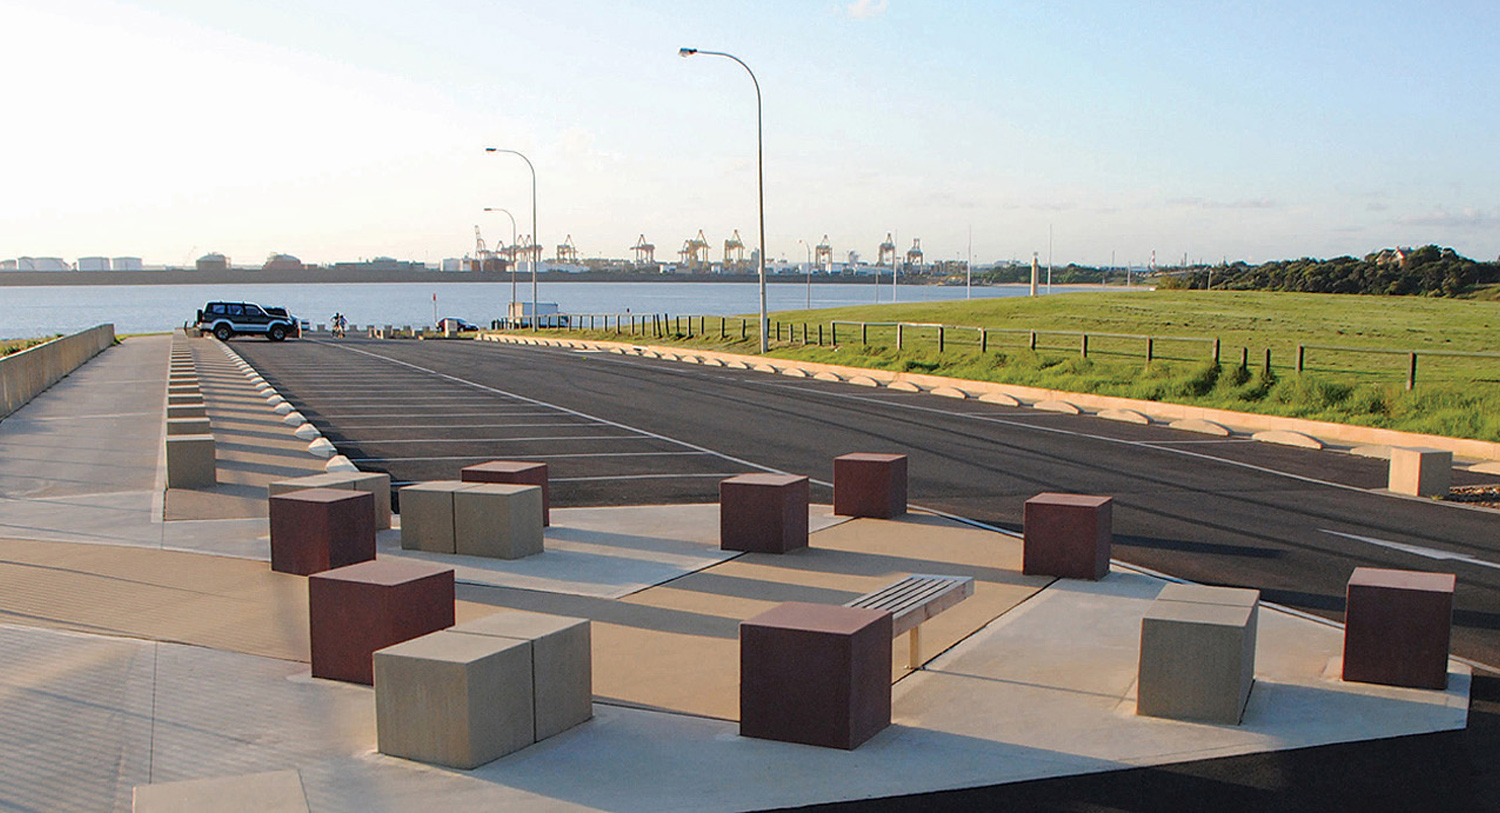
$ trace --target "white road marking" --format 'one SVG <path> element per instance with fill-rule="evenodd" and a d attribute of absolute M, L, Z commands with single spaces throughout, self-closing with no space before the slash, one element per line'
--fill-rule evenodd
<path fill-rule="evenodd" d="M 537 437 L 531 436 L 500 438 L 441 438 L 419 439 L 365 439 L 357 441 L 356 445 L 378 445 L 419 443 L 428 444 L 451 443 L 504 443 L 554 441 L 570 441 L 629 440 L 636 441 L 650 439 L 656 439 L 638 434 L 613 436 L 557 436 Z"/>
<path fill-rule="evenodd" d="M 1453 552 L 1364 536 L 1325 529 L 1319 529 L 1321 532 L 1373 545 L 1432 559 L 1457 561 L 1484 567 L 1500 569 L 1500 564 L 1480 559 L 1469 554 Z"/>
<path fill-rule="evenodd" d="M 565 458 L 596 458 L 641 457 L 698 456 L 706 456 L 705 452 L 691 451 L 674 452 L 670 451 L 646 451 L 642 452 L 613 452 L 515 455 L 509 455 L 507 459 L 524 459 L 551 460 Z M 352 462 L 442 461 L 478 459 L 489 459 L 494 455 L 460 455 L 455 456 L 386 457 L 378 458 L 361 458 L 351 459 Z"/>
<path fill-rule="evenodd" d="M 556 483 L 561 482 L 614 481 L 627 480 L 687 479 L 717 478 L 722 479 L 737 476 L 746 473 L 742 471 L 738 472 L 689 474 L 691 473 L 682 473 L 619 475 L 561 478 L 550 478 L 550 482 Z"/>

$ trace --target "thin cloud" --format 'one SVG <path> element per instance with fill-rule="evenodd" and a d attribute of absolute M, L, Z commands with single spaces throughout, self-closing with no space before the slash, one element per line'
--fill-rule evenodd
<path fill-rule="evenodd" d="M 1280 204 L 1273 200 L 1263 198 L 1253 199 L 1243 199 L 1232 201 L 1219 201 L 1197 197 L 1172 198 L 1166 201 L 1167 206 L 1197 208 L 1211 210 L 1235 209 L 1240 210 L 1260 210 L 1280 208 Z"/>
<path fill-rule="evenodd" d="M 1500 218 L 1477 209 L 1468 208 L 1458 212 L 1440 210 L 1420 215 L 1402 216 L 1396 220 L 1400 225 L 1440 228 L 1476 229 L 1493 229 L 1500 225 Z"/>
<path fill-rule="evenodd" d="M 845 12 L 852 19 L 862 20 L 875 18 L 881 16 L 887 9 L 888 4 L 887 0 L 855 0 L 845 5 Z"/>

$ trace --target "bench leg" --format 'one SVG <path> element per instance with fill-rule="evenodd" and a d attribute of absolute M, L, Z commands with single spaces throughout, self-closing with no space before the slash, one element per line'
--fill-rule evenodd
<path fill-rule="evenodd" d="M 909 648 L 908 665 L 910 669 L 915 670 L 919 669 L 922 664 L 920 649 L 920 626 L 912 628 L 909 632 Z"/>

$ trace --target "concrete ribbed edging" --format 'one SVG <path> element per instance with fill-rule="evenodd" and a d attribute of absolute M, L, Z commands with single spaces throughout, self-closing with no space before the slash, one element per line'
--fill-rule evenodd
<path fill-rule="evenodd" d="M 896 381 L 926 391 L 947 387 L 958 388 L 983 401 L 992 401 L 989 395 L 1008 397 L 1025 406 L 1050 401 L 1062 401 L 1093 415 L 1108 410 L 1130 410 L 1155 423 L 1182 423 L 1183 427 L 1216 425 L 1236 433 L 1251 435 L 1270 432 L 1302 434 L 1324 445 L 1426 447 L 1450 451 L 1456 456 L 1488 461 L 1500 461 L 1500 443 L 1320 421 L 1084 393 L 1077 393 L 1018 385 L 965 380 L 926 374 L 897 372 L 810 362 L 795 362 L 776 359 L 778 366 L 796 366 L 815 379 L 819 373 L 830 373 L 850 383 L 888 387 Z M 714 358 L 726 367 L 751 367 L 769 364 L 761 357 L 702 350 L 697 353 L 704 358 Z M 626 342 L 598 342 L 601 348 L 656 355 L 668 350 Z M 481 334 L 482 340 L 513 341 L 502 334 Z"/>
<path fill-rule="evenodd" d="M 253 385 L 256 380 L 261 381 L 257 388 L 262 394 L 269 393 L 266 398 L 267 404 L 281 419 L 284 424 L 291 427 L 293 435 L 300 440 L 308 441 L 307 451 L 310 455 L 328 460 L 325 469 L 331 471 L 358 470 L 348 459 L 309 422 L 269 385 L 264 380 L 252 366 L 225 344 L 221 349 L 236 365 Z"/>
<path fill-rule="evenodd" d="M 10 355 L 0 357 L 0 418 L 8 416 L 114 343 L 115 336 L 113 324 L 103 324 L 68 336 L 61 337 Z"/>

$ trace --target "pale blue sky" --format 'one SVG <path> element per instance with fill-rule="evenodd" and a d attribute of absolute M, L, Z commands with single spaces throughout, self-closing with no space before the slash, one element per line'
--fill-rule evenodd
<path fill-rule="evenodd" d="M 623 256 L 643 232 L 666 260 L 701 228 L 716 249 L 733 229 L 755 243 L 754 96 L 747 75 L 727 59 L 676 56 L 680 46 L 733 52 L 755 68 L 765 97 L 767 243 L 771 257 L 803 258 L 801 239 L 872 258 L 883 235 L 894 230 L 903 247 L 919 236 L 930 259 L 964 257 L 971 226 L 976 261 L 1047 256 L 1049 226 L 1058 263 L 1175 261 L 1329 256 L 1432 241 L 1487 260 L 1500 253 L 1500 178 L 1490 159 L 1498 124 L 1492 33 L 1500 29 L 1500 4 L 1473 2 L 914 2 L 910 0 L 714 3 L 662 0 L 642 3 L 319 0 L 11 0 L 0 7 L 4 172 L 0 202 L 0 257 L 130 255 L 177 264 L 213 249 L 250 264 L 277 250 L 314 262 L 384 255 L 430 261 L 471 251 L 476 222 L 491 243 L 510 238 L 508 221 L 481 208 L 508 207 L 530 232 L 530 178 L 519 158 L 484 154 L 486 144 L 521 149 L 538 165 L 540 238 L 549 251 L 569 233 L 584 256 Z"/>

